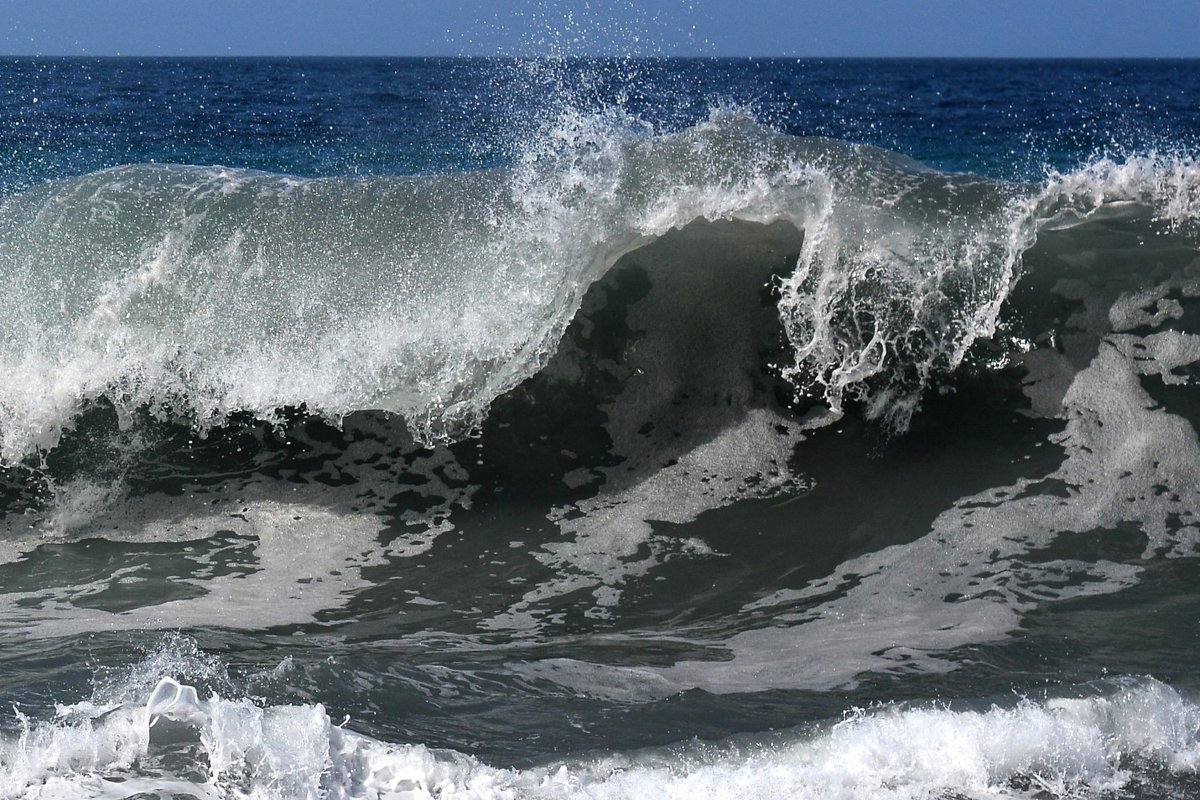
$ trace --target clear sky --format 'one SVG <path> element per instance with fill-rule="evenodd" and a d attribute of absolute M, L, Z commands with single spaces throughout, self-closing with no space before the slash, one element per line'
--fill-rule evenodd
<path fill-rule="evenodd" d="M 604 54 L 836 56 L 1200 57 L 1200 0 L 587 0 L 221 0 L 0 0 L 1 55 L 383 55 Z"/>

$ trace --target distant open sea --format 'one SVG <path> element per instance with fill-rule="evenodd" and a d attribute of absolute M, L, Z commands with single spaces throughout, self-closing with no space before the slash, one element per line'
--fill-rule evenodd
<path fill-rule="evenodd" d="M 691 59 L 72 59 L 0 58 L 0 798 L 476 798 L 855 798 L 1191 798 L 1200 788 L 1200 62 Z"/>

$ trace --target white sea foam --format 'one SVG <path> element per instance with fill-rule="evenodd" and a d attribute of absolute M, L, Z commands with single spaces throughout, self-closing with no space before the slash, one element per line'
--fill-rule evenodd
<path fill-rule="evenodd" d="M 467 754 L 378 741 L 335 724 L 321 705 L 262 707 L 249 701 L 202 695 L 167 676 L 145 694 L 142 706 L 86 703 L 61 708 L 54 720 L 21 720 L 21 730 L 0 740 L 0 793 L 11 798 L 118 798 L 169 793 L 205 798 L 305 799 L 328 798 L 473 798 L 477 800 L 533 798 L 729 797 L 846 799 L 958 797 L 1092 797 L 1119 790 L 1145 770 L 1194 775 L 1200 760 L 1200 709 L 1167 685 L 1148 679 L 1117 681 L 1068 697 L 1040 701 L 1024 700 L 984 710 L 886 708 L 849 712 L 841 722 L 796 730 L 764 740 L 735 740 L 558 762 L 524 770 L 494 768 Z M 157 774 L 156 752 L 169 743 L 192 760 L 196 778 Z"/>
<path fill-rule="evenodd" d="M 1156 154 L 1123 159 L 1101 158 L 1073 172 L 1051 171 L 1037 200 L 1039 224 L 1048 229 L 1071 227 L 1090 221 L 1118 218 L 1127 219 L 1141 213 L 1176 227 L 1194 227 L 1200 216 L 1200 164 L 1189 154 Z"/>
<path fill-rule="evenodd" d="M 98 481 L 84 476 L 58 485 L 42 514 L 12 514 L 0 521 L 0 567 L 24 561 L 35 579 L 7 583 L 0 591 L 0 635 L 13 638 L 74 636 L 93 631 L 174 629 L 215 624 L 244 631 L 311 622 L 321 613 L 343 608 L 355 593 L 373 585 L 363 572 L 428 552 L 438 537 L 455 528 L 452 515 L 469 506 L 476 487 L 448 449 L 419 449 L 405 439 L 401 423 L 372 417 L 351 420 L 338 447 L 313 439 L 304 443 L 326 471 L 304 475 L 306 481 L 285 481 L 268 474 L 236 471 L 215 481 L 211 474 L 180 486 L 178 493 L 130 493 L 121 479 Z M 78 568 L 55 568 L 56 553 L 67 553 Z M 131 460 L 146 451 L 134 447 L 117 454 Z"/>
<path fill-rule="evenodd" d="M 131 501 L 120 518 L 126 528 L 104 530 L 105 539 L 136 551 L 136 543 L 175 542 L 182 549 L 170 557 L 188 568 L 187 573 L 158 577 L 153 549 L 122 567 L 81 573 L 74 582 L 71 573 L 58 576 L 57 581 L 0 591 L 0 633 L 21 637 L 78 636 L 100 630 L 167 630 L 218 623 L 233 629 L 259 629 L 311 621 L 320 612 L 342 607 L 355 591 L 371 585 L 360 576 L 364 568 L 386 562 L 386 548 L 378 541 L 383 522 L 369 515 L 343 513 L 303 502 L 253 501 L 215 507 L 206 500 L 172 500 L 166 507 L 160 498 Z M 47 540 L 36 534 L 8 543 L 13 559 L 35 555 Z"/>

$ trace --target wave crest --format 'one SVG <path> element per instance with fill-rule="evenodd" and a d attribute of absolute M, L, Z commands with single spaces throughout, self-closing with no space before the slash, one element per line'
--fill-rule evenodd
<path fill-rule="evenodd" d="M 164 791 L 202 797 L 339 798 L 393 797 L 436 798 L 718 797 L 811 798 L 921 798 L 937 796 L 1076 797 L 1140 788 L 1169 792 L 1196 770 L 1198 708 L 1174 689 L 1151 679 L 1121 679 L 1082 689 L 1079 695 L 975 710 L 884 708 L 850 713 L 838 724 L 784 732 L 765 742 L 735 740 L 563 761 L 526 769 L 494 768 L 467 754 L 412 744 L 390 744 L 342 728 L 321 705 L 260 706 L 248 699 L 202 698 L 194 687 L 164 676 L 138 705 L 87 702 L 61 707 L 56 720 L 35 724 L 23 718 L 19 736 L 0 739 L 0 763 L 7 767 L 0 784 L 11 797 L 137 797 Z M 165 780 L 155 769 L 163 758 L 173 757 L 189 778 Z"/>

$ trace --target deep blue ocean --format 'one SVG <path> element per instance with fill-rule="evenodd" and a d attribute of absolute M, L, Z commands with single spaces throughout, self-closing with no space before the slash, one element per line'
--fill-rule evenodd
<path fill-rule="evenodd" d="M 680 59 L 39 59 L 0 59 L 0 767 L 1 798 L 1120 798 L 1200 797 L 1200 393 L 1200 62 Z"/>

